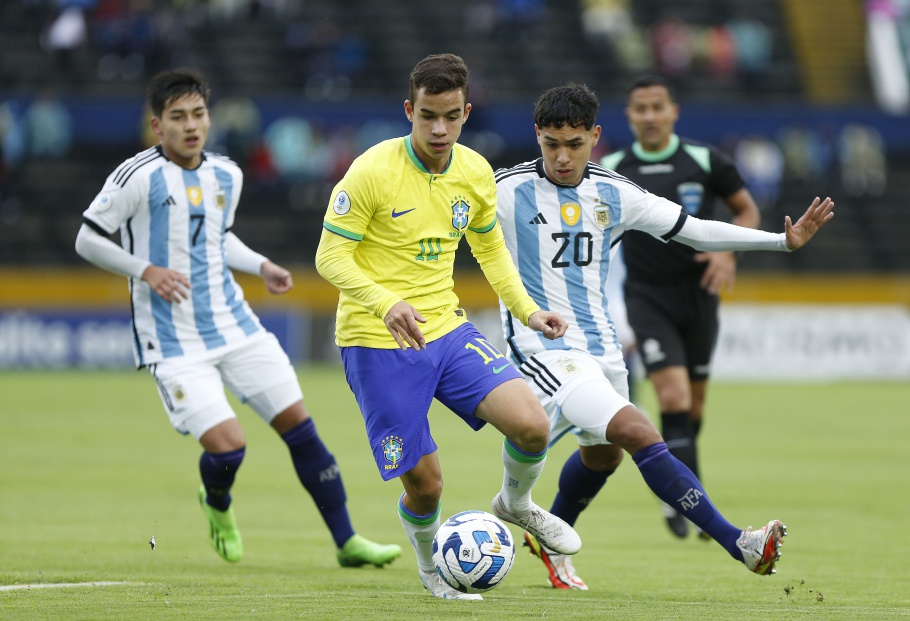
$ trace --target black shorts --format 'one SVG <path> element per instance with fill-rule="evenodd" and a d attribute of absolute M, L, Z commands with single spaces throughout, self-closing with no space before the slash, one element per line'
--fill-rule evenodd
<path fill-rule="evenodd" d="M 692 380 L 705 380 L 710 374 L 710 363 L 717 340 L 719 328 L 718 312 L 719 298 L 707 292 L 696 283 L 688 282 L 677 284 L 657 285 L 627 282 L 625 286 L 625 300 L 629 322 L 634 332 L 643 363 L 649 373 L 672 366 L 685 366 Z"/>

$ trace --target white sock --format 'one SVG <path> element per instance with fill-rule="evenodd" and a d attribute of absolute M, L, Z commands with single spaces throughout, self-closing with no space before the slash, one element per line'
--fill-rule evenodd
<path fill-rule="evenodd" d="M 433 539 L 441 524 L 439 507 L 433 514 L 422 516 L 417 516 L 405 508 L 402 501 L 404 494 L 402 494 L 398 508 L 400 520 L 417 557 L 418 566 L 421 571 L 433 571 L 435 567 L 432 558 L 432 545 Z"/>
<path fill-rule="evenodd" d="M 540 454 L 533 454 L 522 451 L 507 439 L 503 442 L 502 459 L 504 467 L 503 485 L 500 494 L 506 507 L 511 513 L 522 514 L 530 509 L 531 497 L 531 491 L 542 471 L 546 460 L 546 451 Z"/>

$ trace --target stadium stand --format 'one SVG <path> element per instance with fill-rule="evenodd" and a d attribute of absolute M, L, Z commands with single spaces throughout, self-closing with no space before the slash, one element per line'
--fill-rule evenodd
<path fill-rule="evenodd" d="M 208 75 L 218 100 L 232 98 L 246 110 L 245 130 L 216 136 L 213 146 L 235 158 L 247 171 L 244 205 L 236 226 L 250 245 L 288 264 L 310 264 L 330 188 L 352 157 L 377 140 L 406 132 L 399 110 L 415 58 L 446 49 L 463 54 L 474 74 L 472 100 L 477 104 L 464 140 L 487 155 L 495 167 L 534 157 L 529 111 L 540 90 L 569 79 L 589 83 L 601 97 L 605 144 L 620 146 L 631 140 L 621 115 L 624 86 L 638 72 L 662 70 L 673 80 L 684 108 L 682 131 L 755 159 L 757 182 L 766 184 L 765 226 L 780 228 L 784 213 L 796 213 L 817 193 L 838 198 L 839 220 L 810 252 L 784 259 L 771 253 L 750 255 L 743 262 L 744 270 L 908 270 L 910 251 L 899 232 L 910 229 L 907 182 L 910 178 L 910 128 L 905 120 L 878 113 L 865 71 L 862 45 L 843 45 L 838 58 L 848 84 L 829 86 L 834 75 L 829 65 L 805 57 L 805 25 L 836 5 L 836 15 L 862 14 L 860 0 L 755 2 L 751 0 L 580 0 L 576 2 L 485 0 L 415 4 L 406 0 L 333 2 L 329 0 L 269 2 L 220 1 L 84 0 L 61 3 L 38 0 L 8 0 L 0 8 L 0 265 L 77 264 L 72 243 L 82 212 L 114 165 L 143 147 L 141 104 L 143 84 L 149 74 L 164 66 L 196 65 Z M 34 152 L 28 119 L 36 100 L 61 106 L 60 126 L 71 131 L 66 149 Z M 83 41 L 76 26 L 71 48 L 52 48 L 48 35 L 63 5 L 81 8 L 86 27 Z M 295 171 L 280 167 L 289 144 L 301 147 L 308 164 Z M 861 38 L 862 26 L 841 24 L 844 37 Z M 851 176 L 850 162 L 873 162 Z M 662 46 L 674 51 L 660 61 Z M 843 108 L 820 105 L 818 101 L 839 103 Z"/>

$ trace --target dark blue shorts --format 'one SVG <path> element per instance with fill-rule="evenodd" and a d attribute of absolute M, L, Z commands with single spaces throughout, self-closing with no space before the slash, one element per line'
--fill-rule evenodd
<path fill-rule="evenodd" d="M 465 323 L 445 336 L 429 343 L 425 350 L 380 349 L 354 346 L 340 348 L 347 380 L 356 398 L 366 425 L 368 439 L 378 468 L 383 479 L 389 480 L 411 470 L 423 456 L 435 452 L 438 447 L 431 436 L 427 414 L 434 397 L 460 417 L 474 430 L 480 429 L 486 422 L 474 416 L 477 406 L 495 387 L 511 379 L 520 379 L 521 375 L 497 349 L 487 341 L 470 323 Z"/>

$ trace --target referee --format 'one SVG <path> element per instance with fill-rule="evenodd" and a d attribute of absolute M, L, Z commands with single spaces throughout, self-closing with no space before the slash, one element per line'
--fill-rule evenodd
<path fill-rule="evenodd" d="M 674 240 L 664 243 L 640 231 L 627 231 L 623 238 L 624 255 L 628 271 L 625 287 L 627 313 L 646 371 L 657 393 L 661 415 L 662 434 L 671 453 L 699 476 L 696 439 L 701 427 L 711 360 L 719 329 L 718 313 L 719 293 L 732 288 L 736 274 L 736 256 L 729 252 L 699 252 Z M 625 176 L 650 192 L 680 204 L 688 214 L 707 220 L 727 219 L 715 206 L 719 197 L 731 212 L 733 224 L 756 229 L 760 223 L 760 212 L 732 160 L 715 147 L 679 137 L 674 130 L 680 111 L 668 82 L 657 76 L 643 76 L 634 81 L 627 93 L 626 117 L 636 140 L 630 148 L 605 155 L 600 164 Z M 663 510 L 670 530 L 681 539 L 689 535 L 689 522 L 666 503 Z"/>

